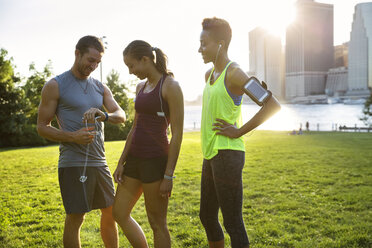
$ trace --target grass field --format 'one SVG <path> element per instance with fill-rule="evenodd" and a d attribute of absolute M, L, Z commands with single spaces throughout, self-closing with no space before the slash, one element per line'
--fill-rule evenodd
<path fill-rule="evenodd" d="M 300 136 L 292 136 L 282 132 L 257 131 L 246 137 L 246 162 L 243 174 L 244 190 L 243 210 L 245 223 L 252 247 L 372 247 L 372 134 L 366 133 L 311 132 Z M 64 211 L 60 197 L 57 174 L 58 146 L 0 150 L 0 247 L 62 247 L 62 237 L 64 218 Z M 207 247 L 207 240 L 198 216 L 201 166 L 202 158 L 198 133 L 185 133 L 180 156 L 176 171 L 173 195 L 170 201 L 168 219 L 173 247 Z M 82 247 L 103 247 L 99 232 L 99 211 L 93 211 L 87 215 L 81 233 Z M 148 238 L 149 244 L 153 245 L 151 230 L 147 221 L 142 197 L 134 209 L 133 216 L 142 227 Z M 107 159 L 112 173 L 123 147 L 124 142 L 106 142 Z M 120 230 L 120 247 L 131 247 L 121 231 Z M 227 234 L 225 242 L 230 243 Z"/>

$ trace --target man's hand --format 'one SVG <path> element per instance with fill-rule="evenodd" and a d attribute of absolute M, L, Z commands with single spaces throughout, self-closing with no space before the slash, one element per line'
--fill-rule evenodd
<path fill-rule="evenodd" d="M 94 123 L 96 116 L 99 117 L 97 120 L 102 122 L 103 121 L 106 119 L 105 113 L 99 109 L 95 108 L 91 108 L 85 112 L 83 116 L 83 122 L 87 121 L 86 120 L 90 123 Z"/>
<path fill-rule="evenodd" d="M 96 134 L 94 130 L 94 127 L 89 127 L 87 128 L 85 127 L 73 132 L 73 142 L 78 143 L 76 144 L 81 144 L 85 145 L 91 143 L 93 140 Z"/>
<path fill-rule="evenodd" d="M 242 135 L 240 135 L 240 131 L 236 126 L 225 121 L 221 119 L 216 118 L 216 122 L 214 123 L 213 124 L 214 128 L 211 130 L 216 131 L 217 131 L 216 134 L 226 136 L 230 138 L 238 138 Z"/>

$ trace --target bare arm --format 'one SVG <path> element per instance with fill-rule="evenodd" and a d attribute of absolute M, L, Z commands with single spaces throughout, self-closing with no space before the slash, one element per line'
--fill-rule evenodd
<path fill-rule="evenodd" d="M 184 109 L 184 104 L 182 90 L 177 82 L 173 82 L 167 86 L 166 91 L 165 98 L 168 103 L 170 111 L 170 121 L 171 131 L 172 135 L 169 148 L 168 161 L 166 169 L 166 175 L 171 176 L 173 175 L 176 164 L 178 157 L 182 141 L 183 133 Z"/>
<path fill-rule="evenodd" d="M 83 128 L 77 131 L 73 132 L 69 132 L 61 130 L 51 126 L 51 122 L 55 115 L 58 103 L 59 96 L 58 85 L 57 81 L 53 79 L 45 84 L 42 90 L 41 99 L 38 110 L 37 129 L 39 135 L 45 138 L 53 141 L 62 142 L 74 142 L 80 144 L 87 144 L 93 141 L 94 136 L 90 132 L 89 134 L 89 129 Z"/>
<path fill-rule="evenodd" d="M 129 152 L 132 139 L 132 134 L 137 122 L 137 114 L 135 113 L 134 121 L 132 127 L 127 136 L 127 137 L 124 148 L 121 155 L 117 165 L 117 167 L 114 172 L 113 176 L 116 183 L 121 184 L 123 181 L 122 175 L 124 171 L 125 162 L 127 158 Z"/>
<path fill-rule="evenodd" d="M 165 84 L 163 89 L 164 95 L 163 95 L 168 104 L 170 112 L 170 121 L 171 131 L 172 135 L 169 147 L 168 158 L 167 165 L 166 166 L 165 175 L 169 177 L 173 176 L 179 154 L 182 141 L 183 133 L 184 107 L 183 96 L 182 91 L 178 83 L 172 79 L 168 78 L 169 81 Z M 171 195 L 172 185 L 172 180 L 164 179 L 160 187 L 160 194 L 165 197 Z"/>
<path fill-rule="evenodd" d="M 125 122 L 126 118 L 125 113 L 122 108 L 121 108 L 113 97 L 112 93 L 108 87 L 106 86 L 108 85 L 103 84 L 104 88 L 103 103 L 104 107 L 107 112 L 108 117 L 107 121 L 114 124 L 117 124 Z M 99 109 L 95 108 L 90 109 L 84 113 L 84 119 L 89 120 L 91 120 L 97 116 L 100 116 L 99 121 L 103 121 L 107 118 L 106 117 L 105 113 Z"/>
<path fill-rule="evenodd" d="M 239 137 L 251 131 L 263 123 L 281 109 L 280 105 L 276 98 L 273 95 L 252 118 L 239 129 Z"/>
<path fill-rule="evenodd" d="M 123 151 L 119 160 L 117 166 L 113 175 L 114 179 L 116 183 L 121 184 L 123 181 L 122 175 L 124 171 L 124 166 L 129 152 L 132 139 L 133 131 L 135 128 L 137 124 L 137 119 L 138 117 L 136 111 L 135 114 L 133 124 L 131 129 L 128 134 Z M 136 95 L 137 95 L 144 83 L 141 83 L 137 85 L 136 90 Z"/>
<path fill-rule="evenodd" d="M 230 123 L 228 123 L 224 120 L 218 119 L 216 121 L 214 130 L 218 130 L 217 134 L 227 136 L 231 138 L 238 138 L 254 129 L 260 125 L 268 119 L 273 115 L 281 109 L 280 104 L 274 96 L 271 96 L 269 99 L 254 116 L 241 127 L 239 129 Z M 250 77 L 238 67 L 233 66 L 228 73 L 227 82 L 228 80 L 227 86 L 230 92 L 233 92 L 234 94 L 243 95 L 243 88 Z"/>

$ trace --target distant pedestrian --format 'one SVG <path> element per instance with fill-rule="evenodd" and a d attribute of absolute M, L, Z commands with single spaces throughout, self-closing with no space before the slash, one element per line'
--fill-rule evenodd
<path fill-rule="evenodd" d="M 309 131 L 309 122 L 307 120 L 306 125 L 306 130 Z"/>

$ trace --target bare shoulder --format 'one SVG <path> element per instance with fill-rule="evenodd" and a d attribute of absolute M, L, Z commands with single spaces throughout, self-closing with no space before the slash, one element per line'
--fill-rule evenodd
<path fill-rule="evenodd" d="M 227 80 L 233 85 L 243 85 L 248 81 L 249 77 L 247 73 L 236 63 L 232 63 L 229 67 L 227 71 Z"/>
<path fill-rule="evenodd" d="M 59 97 L 59 89 L 58 82 L 53 78 L 45 83 L 42 90 L 42 95 L 45 95 L 53 97 Z"/>
<path fill-rule="evenodd" d="M 58 83 L 55 78 L 53 78 L 51 79 L 44 84 L 44 88 L 45 87 L 51 88 L 50 87 L 54 88 L 58 88 Z"/>
<path fill-rule="evenodd" d="M 170 99 L 172 98 L 183 99 L 183 95 L 182 90 L 178 82 L 173 77 L 167 76 L 169 77 L 166 77 L 163 84 L 162 93 L 163 97 L 164 97 L 169 100 Z"/>
<path fill-rule="evenodd" d="M 207 82 L 210 75 L 213 69 L 214 68 L 211 68 L 207 70 L 205 74 L 205 84 Z"/>
<path fill-rule="evenodd" d="M 235 63 L 232 63 L 229 67 L 227 71 L 228 75 L 231 74 L 229 75 L 233 77 L 235 76 L 242 75 L 246 75 L 248 76 L 240 66 L 240 65 L 234 62 Z"/>
<path fill-rule="evenodd" d="M 145 85 L 145 81 L 141 81 L 143 82 L 138 83 L 136 87 L 136 94 L 138 94 L 138 93 L 143 86 Z"/>
<path fill-rule="evenodd" d="M 179 81 L 176 81 L 173 77 L 167 76 L 169 77 L 166 77 L 164 81 L 164 85 L 163 87 L 169 88 L 173 89 L 180 88 L 180 86 L 178 82 Z"/>

